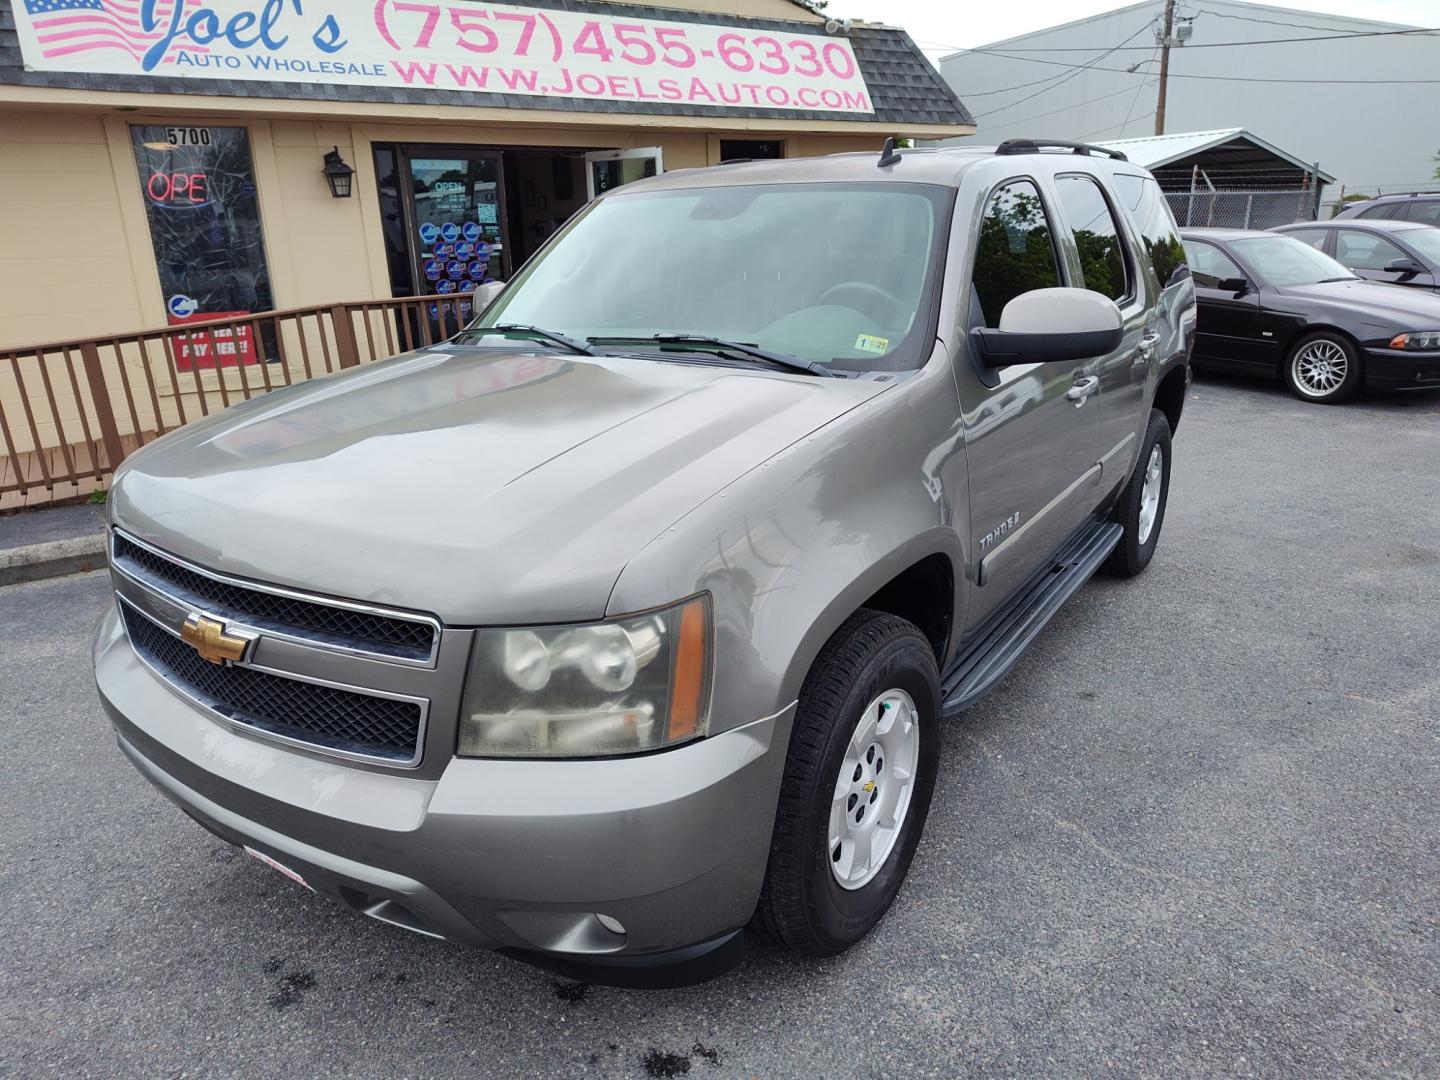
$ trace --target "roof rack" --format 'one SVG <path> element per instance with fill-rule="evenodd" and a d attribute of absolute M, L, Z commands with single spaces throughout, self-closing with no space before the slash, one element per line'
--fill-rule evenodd
<path fill-rule="evenodd" d="M 1037 153 L 1047 149 L 1067 149 L 1078 155 L 1087 156 L 1098 154 L 1120 161 L 1128 161 L 1126 155 L 1119 151 L 1096 145 L 1073 141 L 1042 139 L 1011 139 L 1003 142 L 996 148 L 995 154 L 1001 156 Z"/>

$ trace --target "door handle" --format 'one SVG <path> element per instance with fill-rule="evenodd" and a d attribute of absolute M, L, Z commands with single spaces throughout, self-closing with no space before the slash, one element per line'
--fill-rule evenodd
<path fill-rule="evenodd" d="M 1148 333 L 1138 342 L 1136 363 L 1147 363 L 1153 359 L 1155 351 L 1160 339 L 1160 335 L 1153 333 Z"/>
<path fill-rule="evenodd" d="M 1100 382 L 1098 376 L 1091 375 L 1075 381 L 1067 391 L 1066 396 L 1068 400 L 1076 403 L 1077 408 L 1083 405 L 1088 396 L 1098 389 Z"/>

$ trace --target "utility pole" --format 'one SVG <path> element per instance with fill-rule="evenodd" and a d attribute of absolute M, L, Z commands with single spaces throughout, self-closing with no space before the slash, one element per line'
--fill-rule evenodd
<path fill-rule="evenodd" d="M 1167 84 L 1174 15 L 1175 0 L 1165 0 L 1163 31 L 1161 39 L 1161 53 L 1157 107 L 1155 114 L 1155 125 L 1154 134 L 1158 136 L 1165 134 Z"/>

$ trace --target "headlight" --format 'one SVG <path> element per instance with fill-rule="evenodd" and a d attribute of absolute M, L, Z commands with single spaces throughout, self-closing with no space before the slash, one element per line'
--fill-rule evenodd
<path fill-rule="evenodd" d="M 461 718 L 457 753 L 475 757 L 580 757 L 618 755 L 656 749 L 705 735 L 707 729 L 712 655 L 711 615 L 708 598 L 701 596 L 660 611 L 599 623 L 575 626 L 477 631 L 475 638 Z"/>
<path fill-rule="evenodd" d="M 1390 349 L 1415 350 L 1440 350 L 1440 330 L 1410 332 L 1399 334 L 1390 341 L 1389 345 Z"/>

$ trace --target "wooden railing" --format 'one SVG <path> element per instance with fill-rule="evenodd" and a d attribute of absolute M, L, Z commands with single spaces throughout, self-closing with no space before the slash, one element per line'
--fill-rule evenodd
<path fill-rule="evenodd" d="M 126 454 L 175 428 L 270 390 L 437 343 L 457 333 L 470 314 L 468 296 L 399 297 L 265 312 L 121 334 L 0 350 L 0 510 L 100 491 Z"/>

